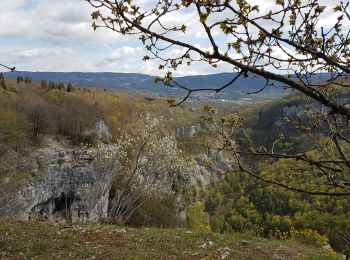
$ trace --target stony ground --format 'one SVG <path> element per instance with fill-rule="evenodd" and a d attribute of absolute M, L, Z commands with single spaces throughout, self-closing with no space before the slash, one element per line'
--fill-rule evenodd
<path fill-rule="evenodd" d="M 72 225 L 35 222 L 24 222 L 9 220 L 0 220 L 0 259 L 307 259 L 311 260 L 322 259 L 326 260 L 341 259 L 332 252 L 322 248 L 298 243 L 293 241 L 285 241 L 271 240 L 234 234 L 228 235 L 221 235 L 208 232 L 196 232 L 177 229 L 157 229 L 149 228 L 138 229 L 105 225 Z"/>

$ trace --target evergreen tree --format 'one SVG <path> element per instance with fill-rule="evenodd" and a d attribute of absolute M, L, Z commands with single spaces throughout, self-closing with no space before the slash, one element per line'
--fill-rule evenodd
<path fill-rule="evenodd" d="M 43 88 L 47 88 L 48 86 L 47 81 L 43 80 L 41 82 L 41 87 Z"/>
<path fill-rule="evenodd" d="M 72 92 L 74 90 L 72 84 L 70 83 L 68 83 L 66 91 L 68 92 Z"/>
<path fill-rule="evenodd" d="M 2 73 L 0 73 L 0 87 L 4 89 L 5 91 L 7 88 L 4 77 Z"/>
<path fill-rule="evenodd" d="M 61 90 L 63 90 L 65 88 L 63 83 L 59 83 L 58 85 L 58 89 Z"/>
<path fill-rule="evenodd" d="M 27 83 L 31 83 L 32 81 L 33 80 L 29 77 L 25 77 L 24 82 Z"/>
<path fill-rule="evenodd" d="M 54 82 L 49 82 L 49 88 L 51 89 L 55 89 L 56 87 Z"/>

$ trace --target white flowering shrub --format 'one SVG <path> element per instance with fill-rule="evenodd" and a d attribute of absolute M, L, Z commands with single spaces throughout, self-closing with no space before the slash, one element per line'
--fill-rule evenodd
<path fill-rule="evenodd" d="M 99 147 L 95 150 L 97 160 L 101 167 L 109 171 L 114 170 L 115 174 L 115 182 L 112 199 L 110 207 L 110 221 L 117 222 L 125 223 L 140 206 L 153 194 L 171 192 L 175 183 L 180 181 L 185 182 L 196 166 L 194 161 L 183 156 L 177 147 L 175 136 L 167 133 L 163 118 L 157 118 L 148 113 L 141 116 L 138 121 L 134 123 L 131 131 L 122 133 L 114 145 Z"/>
<path fill-rule="evenodd" d="M 121 167 L 120 163 L 122 159 L 127 158 L 126 147 L 131 144 L 123 142 L 120 142 L 112 144 L 105 145 L 107 144 L 99 144 L 97 147 L 90 150 L 93 155 L 94 159 L 94 166 L 95 170 L 102 174 L 107 174 L 109 175 L 114 174 L 114 175 L 118 173 Z"/>

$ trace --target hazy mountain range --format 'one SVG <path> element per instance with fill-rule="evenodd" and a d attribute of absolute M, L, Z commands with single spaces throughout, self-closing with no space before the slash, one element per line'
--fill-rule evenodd
<path fill-rule="evenodd" d="M 155 76 L 137 73 L 115 73 L 105 72 L 99 73 L 65 72 L 36 72 L 22 71 L 18 73 L 12 72 L 3 73 L 6 78 L 15 78 L 19 75 L 22 77 L 28 77 L 38 81 L 42 80 L 66 83 L 71 83 L 78 87 L 99 87 L 109 89 L 119 89 L 138 92 L 142 92 L 159 96 L 169 96 L 180 97 L 186 94 L 186 91 L 176 88 L 172 88 L 165 86 L 161 83 L 154 83 Z M 198 92 L 193 95 L 193 99 L 226 100 L 234 100 L 242 98 L 263 99 L 268 99 L 280 96 L 290 92 L 283 89 L 281 83 L 277 83 L 273 86 L 269 86 L 262 92 L 258 94 L 250 95 L 244 93 L 258 91 L 265 83 L 265 79 L 261 77 L 250 77 L 245 78 L 241 77 L 234 83 L 227 88 L 222 93 L 206 92 Z M 223 86 L 232 80 L 238 74 L 232 73 L 217 73 L 219 74 L 201 75 L 180 77 L 176 78 L 177 82 L 187 87 L 196 89 L 199 88 L 215 88 Z M 323 74 L 315 76 L 317 81 L 322 81 Z"/>

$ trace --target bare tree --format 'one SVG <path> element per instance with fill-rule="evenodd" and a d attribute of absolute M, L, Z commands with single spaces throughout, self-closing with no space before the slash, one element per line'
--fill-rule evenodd
<path fill-rule="evenodd" d="M 29 121 L 31 125 L 31 130 L 33 139 L 38 139 L 41 135 L 43 132 L 44 127 L 46 123 L 46 114 L 45 107 L 41 105 L 35 104 L 33 104 L 33 106 L 28 108 L 28 111 L 26 111 L 26 114 Z"/>
<path fill-rule="evenodd" d="M 345 259 L 348 260 L 350 259 L 350 245 L 349 247 L 350 241 L 350 234 L 349 230 L 344 229 L 346 230 L 340 232 L 342 238 L 345 246 L 345 255 L 346 253 Z"/>
<path fill-rule="evenodd" d="M 245 172 L 261 180 L 295 191 L 318 195 L 332 195 L 339 196 L 350 195 L 349 127 L 350 111 L 349 101 L 350 47 L 350 5 L 349 1 L 340 1 L 333 6 L 321 4 L 319 0 L 275 0 L 273 10 L 265 9 L 246 0 L 229 1 L 223 0 L 196 1 L 186 0 L 154 1 L 154 3 L 141 4 L 137 1 L 85 0 L 97 9 L 92 13 L 93 29 L 107 28 L 123 35 L 136 35 L 150 54 L 144 57 L 145 61 L 156 59 L 160 62 L 159 70 L 167 69 L 165 76 L 156 79 L 167 85 L 187 90 L 187 95 L 181 100 L 169 99 L 170 105 L 179 105 L 189 98 L 192 92 L 209 91 L 220 92 L 229 87 L 241 77 L 263 77 L 266 83 L 253 92 L 258 93 L 268 88 L 274 88 L 277 82 L 300 94 L 306 104 L 302 115 L 285 119 L 293 124 L 301 134 L 305 135 L 311 142 L 307 149 L 288 154 L 285 152 L 277 153 L 272 149 L 254 144 L 250 136 L 244 133 L 243 121 L 238 116 L 231 121 L 221 120 L 228 131 L 218 128 L 223 141 L 222 149 L 232 152 L 237 161 L 236 165 L 239 171 Z M 302 162 L 304 166 L 315 171 L 315 175 L 320 179 L 320 187 L 294 187 L 287 183 L 263 178 L 242 159 L 243 155 L 250 155 L 271 158 L 284 158 Z M 223 86 L 195 89 L 179 84 L 173 76 L 171 72 L 183 66 L 190 66 L 195 63 L 203 63 L 215 68 L 224 64 L 232 67 L 232 80 Z M 244 136 L 248 144 L 245 149 L 235 145 L 232 126 Z M 190 35 L 198 31 L 204 35 L 206 40 L 204 47 L 199 47 Z M 191 14 L 194 21 L 182 24 L 176 23 L 172 17 Z M 207 118 L 215 127 L 219 126 L 211 110 Z M 333 23 L 329 18 L 331 15 L 335 18 Z M 316 79 L 322 74 L 322 81 Z"/>

